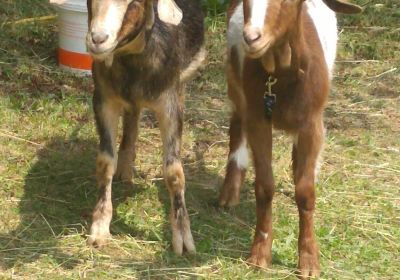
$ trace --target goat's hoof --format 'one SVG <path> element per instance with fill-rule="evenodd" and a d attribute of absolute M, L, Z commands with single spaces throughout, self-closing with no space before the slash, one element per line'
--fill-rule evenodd
<path fill-rule="evenodd" d="M 219 198 L 219 205 L 222 207 L 233 207 L 239 204 L 240 200 L 240 190 L 238 187 L 225 184 L 224 184 L 221 190 Z"/>
<path fill-rule="evenodd" d="M 181 256 L 185 250 L 188 254 L 195 254 L 196 250 L 193 238 L 191 233 L 190 230 L 188 232 L 182 231 L 177 231 L 173 232 L 173 236 L 172 241 L 173 249 L 176 255 Z"/>
<path fill-rule="evenodd" d="M 262 254 L 253 254 L 247 259 L 247 263 L 255 267 L 260 268 L 268 268 L 271 264 L 271 259 L 266 256 Z"/>
<path fill-rule="evenodd" d="M 111 237 L 110 231 L 109 230 L 109 226 L 104 223 L 100 222 L 94 222 L 91 227 L 90 234 L 87 240 L 87 244 L 96 248 L 100 248 L 101 247 L 107 243 Z"/>
<path fill-rule="evenodd" d="M 270 266 L 272 262 L 271 243 L 266 238 L 262 237 L 263 238 L 259 237 L 256 236 L 251 249 L 251 253 L 249 259 L 246 261 L 251 265 L 261 268 L 266 268 Z"/>
<path fill-rule="evenodd" d="M 129 186 L 134 186 L 133 171 L 131 167 L 130 166 L 124 167 L 122 167 L 118 166 L 114 176 L 117 180 L 119 180 L 123 183 Z"/>
<path fill-rule="evenodd" d="M 107 235 L 96 235 L 98 236 L 91 235 L 88 237 L 87 242 L 88 245 L 96 248 L 100 248 L 106 244 L 109 240 L 111 236 L 110 234 L 105 234 Z"/>
<path fill-rule="evenodd" d="M 320 274 L 320 266 L 319 261 L 318 254 L 314 254 L 304 253 L 300 255 L 298 269 L 298 274 L 300 279 L 308 279 L 311 277 L 318 277 Z"/>

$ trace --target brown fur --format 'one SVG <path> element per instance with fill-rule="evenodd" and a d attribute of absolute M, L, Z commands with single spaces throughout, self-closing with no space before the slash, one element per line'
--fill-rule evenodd
<path fill-rule="evenodd" d="M 319 275 L 319 252 L 313 229 L 313 217 L 315 206 L 315 171 L 319 154 L 322 147 L 324 134 L 323 121 L 323 114 L 329 91 L 330 80 L 322 48 L 313 22 L 303 6 L 303 0 L 286 1 L 282 0 L 270 0 L 261 37 L 254 45 L 250 44 L 246 50 L 248 56 L 244 59 L 242 72 L 239 68 L 235 48 L 228 50 L 228 95 L 235 105 L 230 130 L 230 154 L 235 152 L 245 132 L 252 152 L 256 175 L 255 182 L 257 225 L 249 262 L 254 265 L 264 267 L 271 263 L 272 229 L 272 201 L 275 187 L 272 171 L 272 127 L 283 130 L 296 137 L 292 155 L 295 190 L 295 197 L 299 213 L 299 261 L 298 265 L 301 278 Z M 233 205 L 239 203 L 239 190 L 244 178 L 244 173 L 239 174 L 237 166 L 229 162 L 224 184 L 221 190 L 219 201 L 221 205 Z M 271 88 L 277 99 L 270 119 L 266 118 L 263 97 L 266 91 L 266 83 L 269 77 L 277 78 L 277 83 Z M 243 0 L 244 32 L 252 27 L 249 18 L 249 0 Z M 227 14 L 230 18 L 238 2 L 233 0 Z M 261 55 L 258 51 L 266 41 L 271 45 Z M 332 3 L 337 0 L 323 0 Z"/>

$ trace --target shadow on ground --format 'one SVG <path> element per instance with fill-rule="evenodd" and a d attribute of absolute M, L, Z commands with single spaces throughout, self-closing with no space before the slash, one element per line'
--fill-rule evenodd
<path fill-rule="evenodd" d="M 28 263 L 34 262 L 41 258 L 46 258 L 65 269 L 72 269 L 84 261 L 84 256 L 72 250 L 65 250 L 65 246 L 81 248 L 86 239 L 85 233 L 89 230 L 91 215 L 97 195 L 97 190 L 95 186 L 94 165 L 97 143 L 96 139 L 83 140 L 75 137 L 68 139 L 58 137 L 53 139 L 37 152 L 37 161 L 33 164 L 25 178 L 24 191 L 19 203 L 18 212 L 20 219 L 19 224 L 14 231 L 0 234 L 0 264 L 4 269 L 17 268 Z M 191 217 L 192 229 L 199 254 L 195 256 L 176 257 L 170 247 L 158 253 L 154 262 L 148 264 L 148 267 L 191 267 L 207 262 L 218 253 L 218 247 L 229 234 L 230 239 L 237 231 L 237 225 L 230 220 L 223 220 L 235 213 L 217 208 L 217 188 L 223 180 L 216 174 L 210 173 L 204 165 L 203 154 L 206 148 L 197 146 L 195 160 L 184 162 L 188 189 L 186 194 L 188 210 Z M 134 197 L 142 191 L 144 187 L 136 184 L 134 188 L 129 188 L 117 182 L 113 184 L 113 198 L 114 214 L 111 229 L 112 233 L 119 236 L 128 235 L 141 238 L 145 235 L 132 224 L 126 225 L 123 218 L 119 217 L 115 209 L 129 197 Z M 158 197 L 153 197 L 160 201 L 163 206 L 164 216 L 168 217 L 170 202 L 167 190 L 162 180 L 155 184 L 158 190 Z M 162 241 L 170 244 L 171 236 L 168 219 L 163 224 Z M 229 253 L 230 257 L 239 258 L 243 255 L 234 251 Z M 219 220 L 224 225 L 221 229 L 215 222 Z M 72 241 L 65 243 L 68 237 L 73 237 Z M 138 267 L 139 271 L 144 268 Z M 254 216 L 249 219 L 254 220 Z"/>
<path fill-rule="evenodd" d="M 37 160 L 25 178 L 24 193 L 19 203 L 18 209 L 20 220 L 18 227 L 10 232 L 0 234 L 1 259 L 3 268 L 9 268 L 34 261 L 44 256 L 49 256 L 60 265 L 66 268 L 73 268 L 79 261 L 79 255 L 65 253 L 59 241 L 67 237 L 86 232 L 91 218 L 91 211 L 95 205 L 96 191 L 94 174 L 94 164 L 97 142 L 93 139 L 87 140 L 55 138 L 44 147 L 38 151 Z M 118 204 L 123 202 L 127 194 L 115 183 L 113 205 L 118 208 Z M 118 229 L 118 233 L 135 235 L 140 233 L 134 228 L 126 226 L 117 222 L 114 227 Z M 86 242 L 84 234 L 81 239 L 76 241 Z M 135 191 L 130 191 L 130 195 L 134 195 Z M 113 220 L 118 221 L 118 215 Z"/>

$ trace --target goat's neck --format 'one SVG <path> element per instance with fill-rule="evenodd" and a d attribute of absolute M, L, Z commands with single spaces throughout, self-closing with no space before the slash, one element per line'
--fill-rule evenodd
<path fill-rule="evenodd" d="M 301 12 L 300 12 L 298 19 L 298 23 L 280 40 L 278 45 L 266 53 L 261 59 L 264 68 L 268 74 L 278 76 L 286 73 L 291 75 L 295 72 L 294 78 L 300 78 L 304 73 L 306 65 L 303 63 L 306 61 L 305 56 L 307 55 L 305 51 L 305 44 Z"/>

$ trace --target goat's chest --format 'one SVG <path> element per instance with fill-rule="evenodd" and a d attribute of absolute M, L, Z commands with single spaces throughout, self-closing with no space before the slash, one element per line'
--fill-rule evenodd
<path fill-rule="evenodd" d="M 124 64 L 120 64 L 115 66 L 109 74 L 109 78 L 116 94 L 126 102 L 131 103 L 148 103 L 157 100 L 163 92 L 170 88 L 176 77 L 172 74 L 165 71 L 159 71 L 155 68 L 147 65 Z"/>
<path fill-rule="evenodd" d="M 321 110 L 326 99 L 319 92 L 309 89 L 300 82 L 299 83 L 279 84 L 271 91 L 276 95 L 276 103 L 273 108 L 272 113 L 272 121 L 275 128 L 284 130 L 289 132 L 293 132 L 295 131 L 304 124 L 312 120 L 313 112 Z"/>

